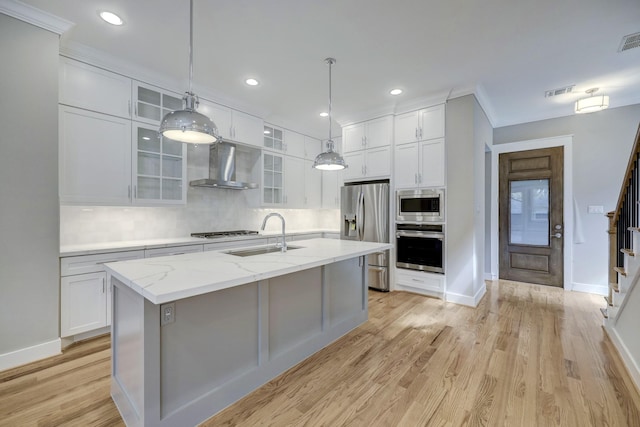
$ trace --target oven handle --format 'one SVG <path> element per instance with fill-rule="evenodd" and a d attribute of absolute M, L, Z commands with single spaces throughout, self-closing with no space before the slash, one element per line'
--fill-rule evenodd
<path fill-rule="evenodd" d="M 419 231 L 408 231 L 405 230 L 396 232 L 396 237 L 408 237 L 431 238 L 435 238 L 439 240 L 444 240 L 444 233 L 439 233 Z"/>

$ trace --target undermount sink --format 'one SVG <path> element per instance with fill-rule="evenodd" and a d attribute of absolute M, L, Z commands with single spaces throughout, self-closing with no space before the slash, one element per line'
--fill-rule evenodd
<path fill-rule="evenodd" d="M 240 249 L 225 251 L 224 253 L 231 255 L 243 257 L 265 254 L 276 252 L 281 252 L 281 247 L 271 246 L 267 247 L 263 247 L 244 249 Z M 287 251 L 303 248 L 299 246 L 295 246 L 287 245 Z"/>

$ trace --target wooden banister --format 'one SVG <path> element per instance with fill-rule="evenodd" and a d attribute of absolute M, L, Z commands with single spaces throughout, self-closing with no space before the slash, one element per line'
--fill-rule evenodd
<path fill-rule="evenodd" d="M 608 303 L 612 304 L 614 291 L 618 289 L 618 272 L 623 271 L 625 253 L 636 253 L 640 248 L 633 248 L 633 230 L 637 230 L 640 223 L 640 210 L 639 206 L 640 200 L 640 125 L 639 125 L 634 144 L 630 154 L 629 160 L 622 184 L 615 210 L 606 214 L 609 220 L 608 228 L 609 240 Z"/>

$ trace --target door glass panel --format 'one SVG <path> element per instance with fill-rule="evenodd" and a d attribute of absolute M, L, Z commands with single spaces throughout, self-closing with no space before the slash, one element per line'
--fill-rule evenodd
<path fill-rule="evenodd" d="M 511 244 L 518 244 L 544 246 L 548 246 L 550 237 L 549 220 L 549 179 L 542 179 L 540 180 L 530 180 L 510 181 L 510 201 L 509 205 L 510 213 L 510 227 L 509 234 Z"/>

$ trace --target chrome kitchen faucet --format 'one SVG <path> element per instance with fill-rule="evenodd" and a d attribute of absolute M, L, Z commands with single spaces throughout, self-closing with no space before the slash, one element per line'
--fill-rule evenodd
<path fill-rule="evenodd" d="M 283 216 L 281 214 L 277 213 L 269 213 L 264 219 L 261 228 L 262 232 L 263 230 L 264 232 L 267 221 L 270 217 L 275 216 L 281 219 L 282 225 L 282 233 L 281 252 L 285 252 L 287 251 L 287 247 L 285 239 L 285 220 Z"/>

